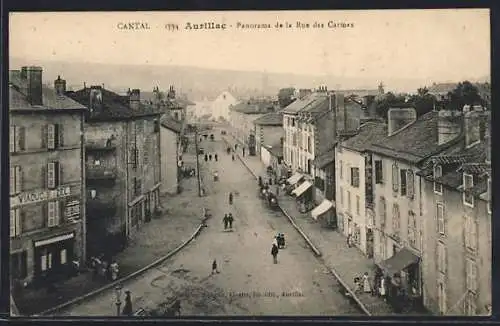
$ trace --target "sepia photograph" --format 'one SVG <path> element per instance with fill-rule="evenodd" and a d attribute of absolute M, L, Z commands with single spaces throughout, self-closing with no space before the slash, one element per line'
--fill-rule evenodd
<path fill-rule="evenodd" d="M 347 317 L 424 316 L 490 316 L 492 311 L 491 68 L 490 11 L 486 9 L 411 10 L 44 12 L 9 12 L 9 53 L 10 315 L 14 317 L 93 317 L 150 318 L 302 316 Z"/>

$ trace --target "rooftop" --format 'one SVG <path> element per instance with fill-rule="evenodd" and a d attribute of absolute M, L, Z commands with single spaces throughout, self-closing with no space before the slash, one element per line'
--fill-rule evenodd
<path fill-rule="evenodd" d="M 314 166 L 320 169 L 324 168 L 327 165 L 335 161 L 335 148 L 333 148 L 316 157 L 313 162 Z"/>
<path fill-rule="evenodd" d="M 139 103 L 139 107 L 136 109 L 131 108 L 129 104 L 129 96 L 123 96 L 111 91 L 104 89 L 106 88 L 98 87 L 102 95 L 101 105 L 91 113 L 88 119 L 91 120 L 104 120 L 104 121 L 120 119 L 129 119 L 144 116 L 159 115 L 163 113 L 161 110 L 151 105 L 143 103 Z M 90 106 L 90 96 L 91 88 L 86 87 L 77 91 L 66 92 L 67 96 L 80 103 L 88 107 Z"/>
<path fill-rule="evenodd" d="M 408 162 L 417 164 L 432 155 L 442 151 L 450 146 L 450 143 L 438 145 L 438 130 L 437 126 L 438 118 L 438 113 L 433 111 L 425 114 L 416 120 L 413 124 L 390 136 L 385 135 L 370 145 L 369 149 L 376 153 L 395 158 L 404 160 Z"/>
<path fill-rule="evenodd" d="M 268 101 L 245 101 L 237 104 L 232 107 L 232 111 L 238 112 L 246 114 L 263 114 L 271 112 L 274 112 L 276 108 L 275 107 L 273 103 Z"/>
<path fill-rule="evenodd" d="M 302 110 L 306 108 L 313 108 L 321 104 L 327 100 L 327 95 L 324 93 L 313 93 L 308 95 L 301 99 L 297 99 L 282 110 L 283 113 L 288 114 L 295 114 Z"/>
<path fill-rule="evenodd" d="M 169 114 L 165 114 L 161 117 L 160 122 L 163 127 L 164 127 L 177 133 L 180 133 L 182 129 L 182 123 L 179 121 L 175 119 Z"/>
<path fill-rule="evenodd" d="M 260 117 L 254 121 L 254 124 L 259 125 L 275 126 L 279 126 L 283 125 L 283 115 L 279 112 L 272 112 Z"/>
<path fill-rule="evenodd" d="M 277 143 L 277 144 L 268 145 L 264 145 L 265 148 L 274 156 L 279 157 L 283 157 L 283 146 L 281 143 Z"/>
<path fill-rule="evenodd" d="M 27 80 L 21 79 L 20 74 L 10 73 L 9 86 L 9 111 L 22 111 L 24 110 L 29 111 L 38 110 L 42 111 L 47 110 L 85 110 L 87 107 L 79 103 L 64 95 L 58 95 L 55 90 L 42 84 L 42 98 L 43 106 L 32 106 L 27 99 L 26 88 L 27 90 Z"/>
<path fill-rule="evenodd" d="M 365 151 L 369 148 L 372 143 L 377 142 L 381 139 L 386 137 L 387 133 L 387 126 L 383 123 L 370 121 L 365 123 L 361 125 L 356 136 L 351 137 L 341 143 L 342 147 L 350 149 L 361 152 Z"/>

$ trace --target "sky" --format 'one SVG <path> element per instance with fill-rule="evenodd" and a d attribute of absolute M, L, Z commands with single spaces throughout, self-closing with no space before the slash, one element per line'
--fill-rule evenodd
<path fill-rule="evenodd" d="M 303 11 L 187 12 L 77 12 L 11 13 L 9 22 L 10 26 L 9 49 L 11 56 L 27 59 L 103 63 L 193 66 L 207 68 L 291 73 L 313 75 L 335 75 L 366 78 L 396 77 L 437 80 L 461 80 L 467 78 L 481 78 L 490 74 L 490 26 L 489 9 L 447 9 L 440 10 Z M 186 23 L 196 24 L 205 22 L 226 23 L 226 30 L 185 30 Z M 120 30 L 121 23 L 142 22 L 149 24 L 150 30 Z M 238 22 L 245 24 L 270 24 L 271 29 L 244 29 L 237 27 Z M 344 28 L 327 28 L 329 21 L 349 24 Z M 278 29 L 274 27 L 277 22 L 284 24 L 288 21 L 293 27 Z M 177 24 L 179 29 L 172 32 L 165 28 L 165 24 Z M 297 21 L 310 24 L 310 28 L 296 28 Z M 312 28 L 315 22 L 324 24 L 324 28 Z"/>

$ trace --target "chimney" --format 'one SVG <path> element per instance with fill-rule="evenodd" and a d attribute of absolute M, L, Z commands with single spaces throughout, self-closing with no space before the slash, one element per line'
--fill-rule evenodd
<path fill-rule="evenodd" d="M 28 101 L 33 105 L 43 105 L 42 86 L 42 68 L 35 66 L 31 66 L 29 67 L 23 67 L 24 70 L 26 68 L 27 80 L 27 93 Z"/>
<path fill-rule="evenodd" d="M 390 108 L 388 112 L 388 136 L 391 136 L 403 128 L 407 126 L 416 121 L 417 117 L 416 110 L 413 108 Z"/>
<path fill-rule="evenodd" d="M 438 145 L 441 145 L 453 140 L 460 135 L 462 131 L 463 121 L 463 113 L 460 111 L 442 110 L 438 112 L 438 126 L 437 124 L 438 132 Z"/>
<path fill-rule="evenodd" d="M 56 92 L 56 95 L 61 96 L 62 96 L 65 94 L 66 90 L 66 81 L 60 78 L 60 76 L 58 76 L 58 77 L 54 82 L 54 88 Z"/>
<path fill-rule="evenodd" d="M 138 89 L 132 89 L 129 96 L 129 103 L 131 109 L 136 110 L 139 108 L 140 98 L 140 90 Z"/>
<path fill-rule="evenodd" d="M 490 136 L 490 129 L 489 125 L 491 116 L 489 111 L 485 111 L 482 107 L 478 106 L 471 107 L 467 105 L 463 108 L 464 120 L 465 137 L 466 147 L 470 146 L 481 141 L 485 141 L 488 136 Z"/>

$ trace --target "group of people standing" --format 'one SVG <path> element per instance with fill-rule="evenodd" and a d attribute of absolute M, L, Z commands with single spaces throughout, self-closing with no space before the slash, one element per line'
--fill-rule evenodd
<path fill-rule="evenodd" d="M 388 291 L 387 287 L 389 282 L 380 270 L 377 269 L 372 283 L 368 272 L 365 272 L 363 276 L 354 278 L 355 288 L 355 292 L 361 292 L 368 293 L 374 296 L 379 296 L 386 300 L 386 295 Z"/>
<path fill-rule="evenodd" d="M 212 154 L 206 154 L 204 155 L 204 159 L 206 162 L 210 160 L 211 162 L 213 157 L 215 161 L 218 161 L 218 155 L 216 152 L 212 157 Z"/>
<path fill-rule="evenodd" d="M 225 214 L 223 220 L 224 226 L 224 230 L 231 229 L 232 229 L 232 225 L 234 220 L 232 213 L 228 213 L 230 214 Z"/>

